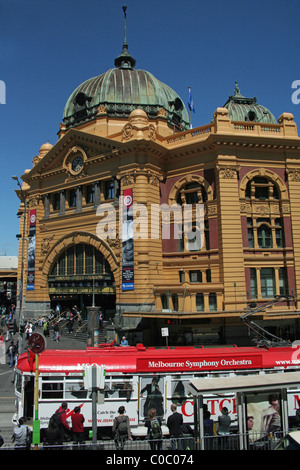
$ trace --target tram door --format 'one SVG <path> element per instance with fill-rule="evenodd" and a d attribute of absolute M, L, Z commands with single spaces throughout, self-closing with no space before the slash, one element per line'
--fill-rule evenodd
<path fill-rule="evenodd" d="M 29 376 L 25 376 L 24 379 L 24 403 L 23 412 L 24 418 L 29 419 L 33 419 L 34 405 L 34 377 Z"/>

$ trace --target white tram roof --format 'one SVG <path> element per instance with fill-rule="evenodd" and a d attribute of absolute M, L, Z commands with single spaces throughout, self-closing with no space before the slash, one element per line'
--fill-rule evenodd
<path fill-rule="evenodd" d="M 274 389 L 296 387 L 300 387 L 300 372 L 287 372 L 281 373 L 277 373 L 257 375 L 237 376 L 233 377 L 213 378 L 208 377 L 191 380 L 187 386 L 188 392 L 195 396 L 210 393 L 215 394 L 229 392 L 255 392 Z"/>

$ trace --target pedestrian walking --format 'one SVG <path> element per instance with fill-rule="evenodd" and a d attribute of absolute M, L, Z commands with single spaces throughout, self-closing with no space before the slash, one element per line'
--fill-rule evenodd
<path fill-rule="evenodd" d="M 170 436 L 172 449 L 182 449 L 182 444 L 181 439 L 182 435 L 182 431 L 181 427 L 183 423 L 183 418 L 182 414 L 177 412 L 177 408 L 176 404 L 172 404 L 171 406 L 171 410 L 172 414 L 168 417 L 167 422 L 167 426 L 169 429 Z"/>
<path fill-rule="evenodd" d="M 8 348 L 7 353 L 9 357 L 10 363 L 10 367 L 13 367 L 15 358 L 15 355 L 17 351 L 16 345 L 15 345 L 13 340 L 12 340 L 9 347 Z"/>
<path fill-rule="evenodd" d="M 125 413 L 125 408 L 124 406 L 120 406 L 118 410 L 119 416 L 115 417 L 112 430 L 116 447 L 119 450 L 123 450 L 125 442 L 128 439 L 132 441 L 132 437 L 130 427 L 130 423 L 129 418 Z"/>
<path fill-rule="evenodd" d="M 59 321 L 55 322 L 53 329 L 53 333 L 52 340 L 54 340 L 58 342 L 59 340 L 59 326 L 58 322 Z"/>
<path fill-rule="evenodd" d="M 84 439 L 84 423 L 85 419 L 83 415 L 84 414 L 80 414 L 81 408 L 78 406 L 74 408 L 74 413 L 71 417 L 72 425 L 72 430 L 74 446 L 79 444 L 79 448 L 85 444 Z"/>
<path fill-rule="evenodd" d="M 102 308 L 100 308 L 99 315 L 99 325 L 100 331 L 103 331 L 103 323 L 104 317 L 103 313 Z"/>

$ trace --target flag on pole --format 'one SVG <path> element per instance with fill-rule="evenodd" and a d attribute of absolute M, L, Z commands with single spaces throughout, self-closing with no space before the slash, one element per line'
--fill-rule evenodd
<path fill-rule="evenodd" d="M 188 105 L 191 112 L 192 110 L 195 114 L 195 110 L 193 100 L 191 93 L 191 89 L 189 86 L 189 96 Z"/>

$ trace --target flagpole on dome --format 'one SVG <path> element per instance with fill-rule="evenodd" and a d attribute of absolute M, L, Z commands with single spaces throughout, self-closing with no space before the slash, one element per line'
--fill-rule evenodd
<path fill-rule="evenodd" d="M 191 87 L 188 87 L 189 93 L 188 105 L 189 109 L 190 125 L 190 129 L 192 129 L 192 121 L 191 112 L 193 111 L 195 114 L 195 107 L 194 109 L 193 99 L 191 93 Z"/>

